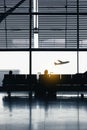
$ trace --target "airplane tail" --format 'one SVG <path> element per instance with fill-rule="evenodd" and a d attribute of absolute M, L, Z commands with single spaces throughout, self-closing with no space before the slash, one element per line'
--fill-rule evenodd
<path fill-rule="evenodd" d="M 56 61 L 55 63 L 54 61 L 54 65 L 57 65 Z"/>

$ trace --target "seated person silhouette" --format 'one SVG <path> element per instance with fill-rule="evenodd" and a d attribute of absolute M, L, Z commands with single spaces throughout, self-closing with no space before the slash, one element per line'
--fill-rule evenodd
<path fill-rule="evenodd" d="M 44 69 L 44 74 L 42 78 L 43 82 L 44 87 L 45 86 L 48 86 L 49 80 L 49 76 L 47 68 L 45 71 Z"/>
<path fill-rule="evenodd" d="M 14 74 L 13 73 L 10 69 L 9 74 L 10 75 Z"/>
<path fill-rule="evenodd" d="M 9 85 L 12 85 L 14 81 L 14 76 L 12 70 L 10 70 L 8 76 L 9 79 L 8 80 Z"/>
<path fill-rule="evenodd" d="M 48 71 L 47 68 L 44 72 L 44 75 L 48 75 Z"/>

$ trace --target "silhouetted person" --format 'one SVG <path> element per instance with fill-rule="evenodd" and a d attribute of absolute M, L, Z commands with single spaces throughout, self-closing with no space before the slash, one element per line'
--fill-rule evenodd
<path fill-rule="evenodd" d="M 12 82 L 12 79 L 13 81 L 12 76 L 13 73 L 10 69 L 9 73 L 4 75 L 4 78 L 2 82 L 3 82 L 3 86 L 7 87 L 9 83 L 11 86 Z"/>
<path fill-rule="evenodd" d="M 48 71 L 47 68 L 44 72 L 44 75 L 48 75 Z"/>
<path fill-rule="evenodd" d="M 9 74 L 10 75 L 14 74 L 13 73 L 10 69 Z"/>
<path fill-rule="evenodd" d="M 47 68 L 45 71 L 44 69 L 44 74 L 42 78 L 43 82 L 42 83 L 45 89 L 47 89 L 47 88 L 49 85 L 49 76 Z"/>
<path fill-rule="evenodd" d="M 6 87 L 8 88 L 7 92 L 9 100 L 11 96 L 11 91 L 10 90 L 13 85 L 13 76 L 12 78 L 13 73 L 10 69 L 7 80 L 6 83 L 7 81 Z"/>

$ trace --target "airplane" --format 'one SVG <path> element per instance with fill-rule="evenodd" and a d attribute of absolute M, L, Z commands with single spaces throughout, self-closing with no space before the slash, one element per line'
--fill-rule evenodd
<path fill-rule="evenodd" d="M 65 64 L 70 62 L 68 61 L 64 61 L 58 60 L 58 62 L 54 62 L 54 65 L 60 65 Z"/>

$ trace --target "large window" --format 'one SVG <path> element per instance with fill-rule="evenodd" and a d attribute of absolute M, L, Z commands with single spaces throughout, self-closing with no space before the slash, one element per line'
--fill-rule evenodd
<path fill-rule="evenodd" d="M 80 73 L 83 73 L 87 71 L 87 58 L 86 60 L 87 56 L 87 52 L 82 52 L 84 51 L 80 52 L 79 53 L 79 69 Z"/>
<path fill-rule="evenodd" d="M 46 48 L 44 49 L 50 48 L 54 48 L 52 49 L 58 48 L 62 48 L 67 49 L 67 48 L 71 49 L 72 48 L 76 49 L 77 47 L 77 1 L 75 0 L 49 0 L 51 1 L 45 0 L 32 0 L 38 4 L 38 10 L 35 12 L 39 15 L 34 14 L 33 18 L 34 17 L 36 16 L 36 19 L 38 19 L 38 26 L 35 28 L 37 28 L 38 38 L 38 48 Z M 35 18 L 34 21 L 35 23 Z"/>
<path fill-rule="evenodd" d="M 83 48 L 87 49 L 87 38 L 86 40 L 87 28 L 87 8 L 86 10 L 87 5 L 87 1 L 79 0 L 17 0 L 13 1 L 9 0 L 1 0 L 0 3 L 0 49 L 27 49 L 27 48 L 32 49 L 36 48 L 41 49 L 45 48 L 46 49 L 51 48 L 56 49 L 54 48 L 63 49 L 83 49 Z"/>
<path fill-rule="evenodd" d="M 13 70 L 11 71 L 16 71 L 21 74 L 29 74 L 29 53 L 27 52 L 19 52 L 15 51 L 17 52 L 0 52 L 0 70 L 6 71 Z"/>
<path fill-rule="evenodd" d="M 29 24 L 30 22 L 29 17 L 30 19 L 29 10 L 29 0 L 14 0 L 16 1 L 8 0 L 1 0 L 0 3 L 0 49 L 17 49 L 17 48 L 21 49 L 25 48 L 29 48 L 29 33 L 30 28 Z"/>
<path fill-rule="evenodd" d="M 33 52 L 32 55 L 32 73 L 39 74 L 37 73 L 41 73 L 43 74 L 45 69 L 48 69 L 49 73 L 60 74 L 72 74 L 77 73 L 77 53 L 75 52 Z M 55 63 L 60 63 L 59 60 L 64 62 L 69 61 L 69 63 L 56 65 Z"/>
<path fill-rule="evenodd" d="M 86 71 L 86 67 L 83 71 L 80 66 L 80 65 L 82 54 L 80 51 L 87 51 L 87 1 L 85 0 L 1 0 L 0 3 L 0 55 L 2 55 L 2 50 L 4 51 L 3 54 L 3 60 L 4 58 L 4 52 L 5 54 L 8 50 L 12 52 L 6 53 L 6 57 L 8 54 L 8 60 L 10 56 L 9 53 L 14 53 L 15 57 L 17 52 L 19 51 L 25 55 L 26 55 L 26 52 L 28 56 L 27 58 L 27 62 L 23 62 L 29 68 L 26 70 L 21 68 L 21 64 L 16 68 L 20 68 L 22 73 L 36 73 L 40 72 L 43 73 L 44 69 L 48 69 L 51 74 L 51 72 L 56 73 L 74 73 Z M 69 60 L 69 64 L 67 64 L 59 66 L 54 66 L 53 62 L 58 59 L 66 61 Z M 9 63 L 9 68 L 13 69 L 12 68 Z M 1 69 L 5 69 L 1 67 L 0 67 Z M 19 56 L 22 57 L 24 56 Z"/>

